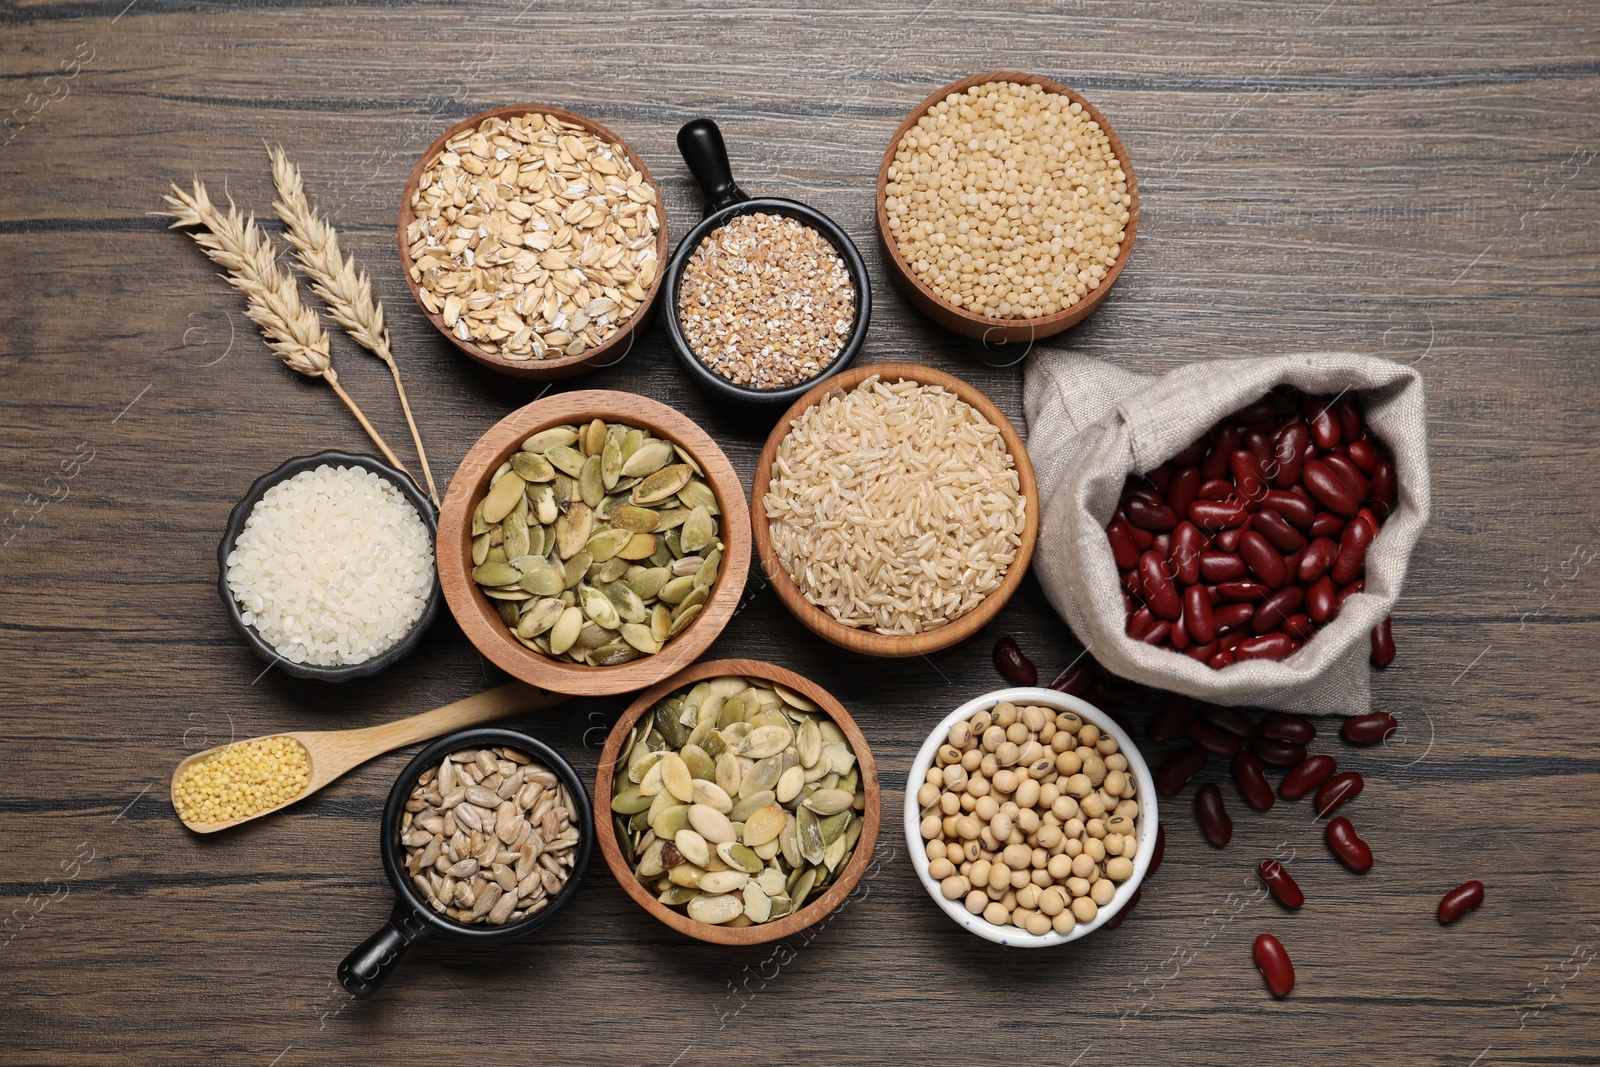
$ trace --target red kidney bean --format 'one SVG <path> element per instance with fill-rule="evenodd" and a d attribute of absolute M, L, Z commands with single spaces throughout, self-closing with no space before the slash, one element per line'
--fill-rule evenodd
<path fill-rule="evenodd" d="M 1307 461 L 1302 473 L 1302 481 L 1312 497 L 1330 511 L 1347 518 L 1355 515 L 1362 501 L 1353 492 L 1324 462 L 1315 459 Z M 1130 516 L 1138 525 L 1142 525 L 1134 514 L 1130 503 Z M 1312 532 L 1315 536 L 1317 531 L 1313 528 Z"/>
<path fill-rule="evenodd" d="M 1140 552 L 1150 549 L 1153 545 L 1154 535 L 1147 531 L 1135 526 L 1124 518 L 1123 525 L 1128 536 L 1134 543 Z"/>
<path fill-rule="evenodd" d="M 1247 569 L 1242 558 L 1234 554 L 1212 550 L 1200 552 L 1199 561 L 1200 574 L 1206 581 L 1215 583 L 1242 580 L 1247 577 Z"/>
<path fill-rule="evenodd" d="M 1353 521 L 1345 527 L 1340 539 L 1339 553 L 1328 574 L 1335 584 L 1344 585 L 1354 581 L 1363 571 L 1365 558 L 1372 539 L 1372 531 L 1363 521 Z"/>
<path fill-rule="evenodd" d="M 1376 515 L 1382 518 L 1392 513 L 1397 501 L 1396 485 L 1394 467 L 1389 460 L 1380 460 L 1370 479 L 1368 504 Z"/>
<path fill-rule="evenodd" d="M 1280 767 L 1292 767 L 1307 760 L 1306 751 L 1304 744 L 1274 738 L 1257 736 L 1251 743 L 1251 750 L 1265 763 Z"/>
<path fill-rule="evenodd" d="M 1138 569 L 1141 590 L 1150 609 L 1156 616 L 1169 621 L 1175 621 L 1181 616 L 1182 605 L 1167 569 L 1166 560 L 1153 549 L 1142 554 L 1139 560 Z"/>
<path fill-rule="evenodd" d="M 1283 625 L 1283 632 L 1302 642 L 1310 639 L 1315 633 L 1317 628 L 1306 614 L 1295 614 L 1286 619 Z"/>
<path fill-rule="evenodd" d="M 1342 608 L 1343 604 L 1348 597 L 1364 592 L 1364 579 L 1359 579 L 1339 589 L 1335 597 L 1335 616 Z"/>
<path fill-rule="evenodd" d="M 1219 847 L 1226 846 L 1232 838 L 1232 821 L 1226 810 L 1220 790 L 1214 783 L 1206 783 L 1197 791 L 1194 802 L 1196 818 L 1204 835 L 1211 844 Z"/>
<path fill-rule="evenodd" d="M 1264 479 L 1274 463 L 1273 444 L 1271 436 L 1265 429 L 1257 428 L 1245 433 L 1242 438 L 1243 448 L 1255 456 L 1263 473 Z"/>
<path fill-rule="evenodd" d="M 1163 695 L 1158 711 L 1147 723 L 1145 733 L 1148 740 L 1157 743 L 1165 743 L 1176 739 L 1182 732 L 1191 715 L 1192 701 L 1188 697 L 1171 693 Z"/>
<path fill-rule="evenodd" d="M 1277 466 L 1272 481 L 1280 489 L 1299 483 L 1304 463 L 1309 456 L 1310 434 L 1305 424 L 1296 421 L 1282 428 L 1279 432 L 1274 454 Z"/>
<path fill-rule="evenodd" d="M 1166 492 L 1166 505 L 1181 517 L 1187 515 L 1189 507 L 1198 497 L 1201 479 L 1198 468 L 1194 466 L 1184 466 L 1175 473 Z"/>
<path fill-rule="evenodd" d="M 1259 729 L 1263 736 L 1301 744 L 1308 744 L 1318 735 L 1315 725 L 1301 716 L 1280 712 L 1271 712 L 1262 719 Z"/>
<path fill-rule="evenodd" d="M 1302 890 L 1278 860 L 1269 859 L 1261 862 L 1258 868 L 1258 873 L 1275 898 L 1287 908 L 1297 909 L 1303 906 L 1305 898 Z"/>
<path fill-rule="evenodd" d="M 1171 531 L 1155 534 L 1152 540 L 1151 549 L 1155 551 L 1164 559 L 1169 558 L 1171 553 L 1172 537 Z"/>
<path fill-rule="evenodd" d="M 1158 824 L 1157 832 L 1154 844 L 1152 848 L 1151 860 L 1145 875 L 1146 880 L 1154 876 L 1161 865 L 1164 856 L 1166 841 L 1165 824 Z"/>
<path fill-rule="evenodd" d="M 1370 477 L 1376 469 L 1378 464 L 1382 458 L 1376 449 L 1369 442 L 1362 440 L 1350 441 L 1346 448 L 1346 453 L 1350 460 L 1366 475 Z"/>
<path fill-rule="evenodd" d="M 1121 925 L 1127 916 L 1138 903 L 1142 896 L 1142 888 L 1139 888 L 1130 896 L 1126 904 L 1104 923 L 1104 927 L 1108 929 L 1115 929 Z"/>
<path fill-rule="evenodd" d="M 1278 513 L 1286 522 L 1302 530 L 1308 529 L 1315 520 L 1316 513 L 1309 501 L 1302 497 L 1280 489 L 1273 489 L 1268 491 L 1262 502 L 1263 508 L 1269 508 Z"/>
<path fill-rule="evenodd" d="M 1333 617 L 1335 610 L 1335 592 L 1333 582 L 1327 575 L 1323 575 L 1312 582 L 1307 588 L 1305 598 L 1305 608 L 1310 619 L 1317 623 L 1325 623 Z"/>
<path fill-rule="evenodd" d="M 1194 643 L 1192 636 L 1188 633 L 1185 622 L 1181 619 L 1170 624 L 1171 628 L 1168 635 L 1168 639 L 1173 649 L 1180 651 L 1185 651 Z"/>
<path fill-rule="evenodd" d="M 1129 520 L 1133 525 L 1154 533 L 1171 530 L 1179 520 L 1179 516 L 1164 504 L 1155 504 L 1141 497 L 1133 497 L 1126 502 L 1126 509 Z"/>
<path fill-rule="evenodd" d="M 1236 661 L 1260 659 L 1280 660 L 1295 652 L 1295 642 L 1287 634 L 1279 633 L 1253 637 L 1240 643 L 1235 650 Z"/>
<path fill-rule="evenodd" d="M 1332 775 L 1336 769 L 1337 764 L 1333 757 L 1325 754 L 1310 757 L 1297 764 L 1287 773 L 1280 786 L 1279 795 L 1286 800 L 1299 800 Z"/>
<path fill-rule="evenodd" d="M 1190 720 L 1186 728 L 1187 736 L 1192 743 L 1204 749 L 1210 754 L 1225 758 L 1237 755 L 1240 751 L 1240 744 L 1238 739 L 1230 734 L 1215 730 L 1199 720 Z"/>
<path fill-rule="evenodd" d="M 1364 522 L 1371 531 L 1373 539 L 1376 539 L 1378 533 L 1380 528 L 1379 521 L 1370 509 L 1364 506 L 1358 510 L 1357 514 L 1354 521 Z"/>
<path fill-rule="evenodd" d="M 1358 501 L 1365 501 L 1369 493 L 1368 478 L 1346 457 L 1333 454 L 1326 454 L 1320 458 L 1350 489 Z"/>
<path fill-rule="evenodd" d="M 1227 528 L 1243 526 L 1248 520 L 1249 516 L 1245 506 L 1236 500 L 1224 501 L 1210 501 L 1201 499 L 1191 504 L 1188 516 L 1189 520 L 1202 530 L 1219 531 Z"/>
<path fill-rule="evenodd" d="M 1232 652 L 1241 644 L 1250 637 L 1249 631 L 1241 626 L 1224 635 L 1219 639 L 1222 651 Z"/>
<path fill-rule="evenodd" d="M 1274 510 L 1270 509 L 1259 510 L 1252 518 L 1251 525 L 1253 530 L 1262 536 L 1281 553 L 1290 553 L 1302 548 L 1307 544 L 1301 534 Z"/>
<path fill-rule="evenodd" d="M 1038 674 L 1036 667 L 1022 651 L 1015 639 L 1010 636 L 1003 636 L 995 644 L 992 655 L 994 666 L 999 673 L 1015 686 L 1033 686 L 1037 684 Z"/>
<path fill-rule="evenodd" d="M 1115 564 L 1121 570 L 1128 570 L 1136 565 L 1140 551 L 1130 536 L 1127 528 L 1123 523 L 1113 522 L 1107 532 Z"/>
<path fill-rule="evenodd" d="M 1342 430 L 1339 419 L 1333 412 L 1331 403 L 1320 397 L 1308 397 L 1301 405 L 1301 409 L 1309 424 L 1311 438 L 1318 448 L 1326 450 L 1341 444 Z"/>
<path fill-rule="evenodd" d="M 1185 520 L 1178 525 L 1173 532 L 1169 558 L 1176 580 L 1186 585 L 1192 585 L 1199 581 L 1199 557 L 1206 544 L 1206 539 L 1193 524 Z"/>
<path fill-rule="evenodd" d="M 1233 553 L 1237 551 L 1242 531 L 1238 528 L 1231 528 L 1220 531 L 1215 538 L 1215 544 L 1218 549 L 1228 553 Z"/>
<path fill-rule="evenodd" d="M 1438 921 L 1442 924 L 1452 924 L 1467 912 L 1475 909 L 1482 904 L 1485 892 L 1483 882 L 1476 880 L 1472 880 L 1464 883 L 1448 892 L 1441 898 L 1437 910 Z"/>
<path fill-rule="evenodd" d="M 1206 662 L 1220 650 L 1220 642 L 1214 640 L 1201 645 L 1196 645 L 1185 651 L 1185 655 L 1202 663 Z"/>
<path fill-rule="evenodd" d="M 1255 612 L 1254 605 L 1247 603 L 1231 603 L 1213 608 L 1213 622 L 1216 633 L 1223 634 L 1241 629 L 1251 620 Z"/>
<path fill-rule="evenodd" d="M 1260 459 L 1253 452 L 1243 449 L 1237 449 L 1230 456 L 1230 468 L 1236 490 L 1241 497 L 1250 504 L 1259 504 L 1267 489 L 1267 484 L 1262 472 Z"/>
<path fill-rule="evenodd" d="M 1276 405 L 1269 395 L 1232 414 L 1231 418 L 1240 423 L 1249 426 L 1275 419 L 1278 413 Z"/>
<path fill-rule="evenodd" d="M 1308 532 L 1308 536 L 1314 539 L 1319 538 L 1333 539 L 1341 533 L 1346 521 L 1340 517 L 1329 512 L 1319 512 Z"/>
<path fill-rule="evenodd" d="M 1389 713 L 1380 711 L 1346 719 L 1341 728 L 1341 734 L 1347 742 L 1361 746 L 1369 746 L 1383 741 L 1397 730 L 1398 724 L 1396 717 Z"/>
<path fill-rule="evenodd" d="M 1300 582 L 1306 584 L 1314 582 L 1330 569 L 1338 556 L 1338 544 L 1329 537 L 1320 537 L 1310 543 L 1300 560 L 1297 570 L 1297 576 Z"/>
<path fill-rule="evenodd" d="M 1240 752 L 1234 758 L 1232 765 L 1233 774 L 1239 793 L 1249 806 L 1258 811 L 1267 811 L 1274 806 L 1276 799 L 1264 774 L 1259 758 L 1250 753 Z"/>
<path fill-rule="evenodd" d="M 1085 660 L 1075 664 L 1049 685 L 1051 689 L 1071 695 L 1082 696 L 1088 692 L 1093 682 L 1094 667 L 1092 663 Z"/>
<path fill-rule="evenodd" d="M 1208 759 L 1207 752 L 1195 746 L 1186 746 L 1170 755 L 1153 776 L 1158 794 L 1164 796 L 1173 796 L 1180 792 L 1192 777 L 1204 767 Z"/>
<path fill-rule="evenodd" d="M 1208 481 L 1225 477 L 1228 472 L 1228 463 L 1231 453 L 1239 447 L 1240 436 L 1236 427 L 1224 424 L 1213 431 L 1211 448 L 1200 466 L 1203 481 Z"/>
<path fill-rule="evenodd" d="M 1355 395 L 1345 391 L 1334 401 L 1333 410 L 1340 423 L 1343 442 L 1351 442 L 1357 440 L 1363 432 L 1363 422 Z"/>
<path fill-rule="evenodd" d="M 1371 631 L 1371 662 L 1378 668 L 1388 667 L 1394 660 L 1396 651 L 1392 630 L 1391 617 L 1387 616 Z"/>
<path fill-rule="evenodd" d="M 1239 551 L 1251 571 L 1264 583 L 1273 589 L 1282 588 L 1288 581 L 1288 575 L 1283 558 L 1261 534 L 1252 529 L 1241 532 Z"/>
<path fill-rule="evenodd" d="M 1264 601 L 1271 595 L 1272 591 L 1268 586 L 1255 582 L 1245 581 L 1243 582 L 1222 582 L 1215 586 L 1214 599 L 1226 603 L 1258 603 Z"/>
<path fill-rule="evenodd" d="M 1217 627 L 1213 609 L 1212 598 L 1205 586 L 1196 584 L 1188 586 L 1184 591 L 1183 598 L 1184 605 L 1183 618 L 1185 626 L 1194 641 L 1203 645 L 1215 640 Z"/>
<path fill-rule="evenodd" d="M 1235 708 L 1206 703 L 1196 709 L 1197 716 L 1213 728 L 1226 732 L 1243 741 L 1248 740 L 1256 734 L 1256 726 L 1249 717 Z"/>
<path fill-rule="evenodd" d="M 1299 586 L 1291 585 L 1279 590 L 1258 606 L 1252 620 L 1252 631 L 1258 635 L 1269 634 L 1282 629 L 1287 619 L 1298 611 L 1304 598 L 1303 592 Z"/>
<path fill-rule="evenodd" d="M 1236 654 L 1232 651 L 1221 651 L 1207 661 L 1207 665 L 1214 670 L 1219 670 L 1231 665 L 1236 662 Z"/>
<path fill-rule="evenodd" d="M 1350 869 L 1359 873 L 1369 870 L 1373 864 L 1373 855 L 1369 847 L 1357 834 L 1348 818 L 1340 816 L 1330 821 L 1325 829 L 1325 840 L 1331 851 Z"/>
<path fill-rule="evenodd" d="M 1295 974 L 1292 963 L 1281 942 L 1270 934 L 1261 934 L 1256 938 L 1253 948 L 1253 956 L 1257 967 L 1262 973 L 1270 992 L 1277 998 L 1287 997 L 1292 991 L 1295 981 Z"/>
<path fill-rule="evenodd" d="M 1155 617 L 1148 607 L 1142 607 L 1129 616 L 1126 627 L 1126 632 L 1128 636 L 1138 639 L 1155 624 Z"/>
<path fill-rule="evenodd" d="M 1138 577 L 1136 571 L 1131 570 L 1119 572 L 1119 584 L 1126 601 L 1133 606 L 1128 607 L 1129 612 L 1134 611 L 1143 604 L 1143 596 L 1139 586 Z"/>
<path fill-rule="evenodd" d="M 1138 638 L 1143 642 L 1152 645 L 1162 645 L 1170 640 L 1175 623 L 1167 620 L 1157 620 L 1155 624 Z"/>
<path fill-rule="evenodd" d="M 1125 485 L 1122 503 L 1124 507 L 1131 501 L 1135 499 L 1142 500 L 1156 506 L 1164 504 L 1164 495 L 1146 481 L 1138 479 L 1134 476 L 1130 476 Z"/>
<path fill-rule="evenodd" d="M 1219 478 L 1202 482 L 1196 499 L 1216 502 L 1233 500 L 1236 496 L 1232 482 L 1226 479 Z"/>
<path fill-rule="evenodd" d="M 1359 795 L 1364 787 L 1364 779 L 1359 773 L 1351 771 L 1338 774 L 1329 779 L 1318 789 L 1314 802 L 1315 809 L 1319 815 L 1326 814 Z"/>
<path fill-rule="evenodd" d="M 1209 440 L 1205 437 L 1201 437 L 1175 456 L 1170 461 L 1173 466 L 1179 469 L 1190 466 L 1197 466 L 1205 457 L 1209 448 Z"/>

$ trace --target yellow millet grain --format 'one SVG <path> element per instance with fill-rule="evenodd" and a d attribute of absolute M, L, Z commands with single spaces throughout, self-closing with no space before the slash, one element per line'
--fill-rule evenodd
<path fill-rule="evenodd" d="M 995 81 L 949 96 L 933 106 L 901 140 L 886 178 L 887 223 L 899 251 L 917 277 L 948 302 L 973 313 L 997 318 L 1024 319 L 1046 316 L 1076 305 L 1101 284 L 1118 257 L 1129 221 L 1131 200 L 1125 174 L 1104 130 L 1075 101 L 1037 86 Z"/>
<path fill-rule="evenodd" d="M 173 802 L 180 817 L 189 822 L 218 822 L 249 817 L 283 803 L 302 793 L 310 779 L 309 754 L 300 742 L 287 736 L 272 736 L 231 745 L 190 767 L 173 786 Z"/>

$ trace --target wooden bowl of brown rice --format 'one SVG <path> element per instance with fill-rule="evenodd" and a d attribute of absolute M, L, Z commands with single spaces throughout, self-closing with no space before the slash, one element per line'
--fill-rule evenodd
<path fill-rule="evenodd" d="M 881 657 L 910 657 L 948 648 L 975 634 L 1005 605 L 1026 573 L 1038 534 L 1038 501 L 1034 473 L 1024 443 L 1008 419 L 980 390 L 949 374 L 919 365 L 891 363 L 851 368 L 806 392 L 780 419 L 761 452 L 754 477 L 751 514 L 753 543 L 764 570 L 787 609 L 813 632 L 841 648 Z"/>

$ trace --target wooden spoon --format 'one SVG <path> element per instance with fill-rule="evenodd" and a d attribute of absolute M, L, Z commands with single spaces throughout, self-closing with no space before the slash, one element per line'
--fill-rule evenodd
<path fill-rule="evenodd" d="M 212 833 L 267 815 L 309 796 L 364 762 L 394 749 L 522 712 L 550 707 L 568 698 L 564 695 L 544 691 L 517 680 L 427 712 L 396 721 L 366 728 L 330 731 L 305 731 L 263 735 L 267 737 L 289 737 L 301 743 L 308 753 L 311 769 L 308 785 L 297 796 L 245 818 L 226 821 L 198 822 L 180 818 L 188 828 L 199 833 Z M 241 741 L 189 755 L 174 771 L 173 788 L 191 766 Z"/>

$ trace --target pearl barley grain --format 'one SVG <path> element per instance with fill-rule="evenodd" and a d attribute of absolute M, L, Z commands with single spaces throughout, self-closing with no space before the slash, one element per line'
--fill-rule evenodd
<path fill-rule="evenodd" d="M 1125 239 L 1131 204 L 1126 175 L 1105 131 L 1072 99 L 1035 85 L 991 81 L 939 101 L 903 136 L 887 173 L 885 207 L 892 240 L 913 273 L 941 298 L 966 311 L 993 318 L 1033 319 L 1061 312 L 1081 302 L 1110 273 Z"/>

